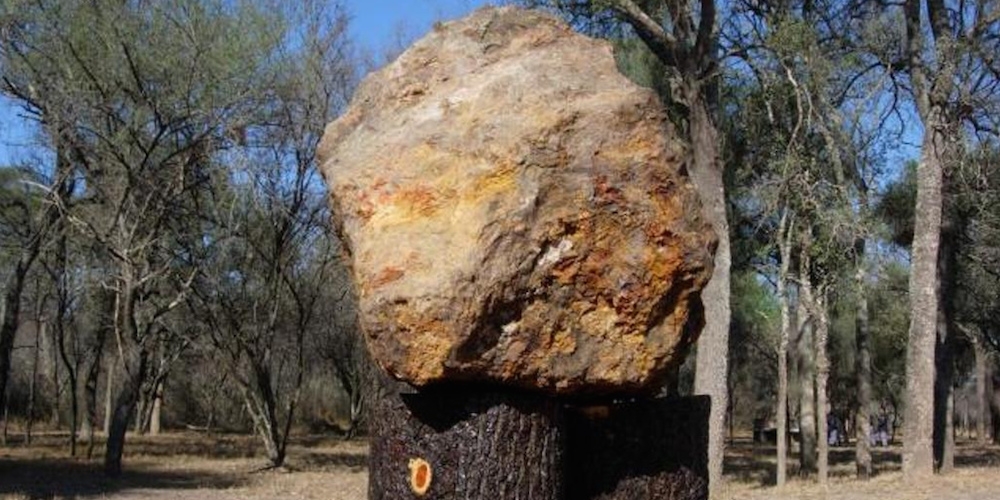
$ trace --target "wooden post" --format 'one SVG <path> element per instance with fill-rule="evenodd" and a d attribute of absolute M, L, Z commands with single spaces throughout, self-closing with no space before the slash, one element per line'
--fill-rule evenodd
<path fill-rule="evenodd" d="M 393 389 L 375 401 L 371 414 L 372 437 L 369 472 L 369 499 L 377 500 L 433 499 L 558 500 L 563 499 L 563 431 L 561 406 L 551 398 L 500 388 L 443 387 L 419 392 Z"/>

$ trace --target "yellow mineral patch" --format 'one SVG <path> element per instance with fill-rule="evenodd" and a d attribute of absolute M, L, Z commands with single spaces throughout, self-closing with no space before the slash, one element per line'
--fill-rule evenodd
<path fill-rule="evenodd" d="M 569 332 L 564 330 L 556 333 L 556 334 L 553 340 L 552 349 L 553 352 L 561 354 L 572 354 L 576 349 L 577 345 L 575 337 Z"/>
<path fill-rule="evenodd" d="M 602 304 L 580 317 L 580 323 L 586 333 L 601 335 L 609 333 L 613 330 L 618 317 L 615 311 L 611 308 Z"/>
<path fill-rule="evenodd" d="M 505 164 L 493 171 L 477 179 L 472 187 L 465 193 L 467 198 L 476 199 L 481 199 L 511 190 L 516 186 L 516 171 L 513 165 Z"/>
<path fill-rule="evenodd" d="M 408 379 L 418 386 L 440 378 L 444 371 L 444 363 L 454 343 L 445 324 L 438 320 L 423 320 L 415 311 L 401 311 L 397 313 L 399 323 L 412 332 L 406 336 L 409 340 L 408 352 L 410 356 L 406 361 Z"/>

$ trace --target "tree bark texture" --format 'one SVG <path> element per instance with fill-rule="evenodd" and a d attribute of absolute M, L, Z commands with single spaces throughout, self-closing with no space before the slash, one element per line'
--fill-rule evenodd
<path fill-rule="evenodd" d="M 130 279 L 131 275 L 126 274 L 124 290 L 120 303 L 122 312 L 120 320 L 123 326 L 119 331 L 123 371 L 120 389 L 116 397 L 107 437 L 104 467 L 106 475 L 110 477 L 120 476 L 122 469 L 122 460 L 127 430 L 136 412 L 136 407 L 143 384 L 147 377 L 149 366 L 149 354 L 138 341 L 135 306 L 135 290 Z"/>
<path fill-rule="evenodd" d="M 815 372 L 815 344 L 814 331 L 815 323 L 811 320 L 806 301 L 811 294 L 808 277 L 801 277 L 799 288 L 799 295 L 796 310 L 798 341 L 798 383 L 800 388 L 799 409 L 800 463 L 799 476 L 808 476 L 816 471 L 816 448 L 817 442 Z"/>
<path fill-rule="evenodd" d="M 870 413 L 872 401 L 872 382 L 871 337 L 867 293 L 865 286 L 865 270 L 863 264 L 859 264 L 856 271 L 855 281 L 857 288 L 857 306 L 855 332 L 856 342 L 856 373 L 857 395 L 854 432 L 856 441 L 855 446 L 856 472 L 858 479 L 869 479 L 873 473 L 872 459 L 870 445 L 871 428 Z"/>
<path fill-rule="evenodd" d="M 691 138 L 694 151 L 691 175 L 703 205 L 703 213 L 713 228 L 718 238 L 712 277 L 702 292 L 705 324 L 698 341 L 694 387 L 694 393 L 711 397 L 712 401 L 709 419 L 708 465 L 709 481 L 714 488 L 722 483 L 722 467 L 725 445 L 725 425 L 728 394 L 729 331 L 731 318 L 730 289 L 731 254 L 722 168 L 719 158 L 719 145 L 718 134 L 701 91 L 690 91 L 688 97 L 690 116 Z"/>
<path fill-rule="evenodd" d="M 791 326 L 788 281 L 788 276 L 791 254 L 791 245 L 790 238 L 785 235 L 791 233 L 787 212 L 781 218 L 779 235 L 781 260 L 779 273 L 777 281 L 777 289 L 781 320 L 781 328 L 778 352 L 778 386 L 776 415 L 777 437 L 776 445 L 777 449 L 776 485 L 780 487 L 785 484 L 787 475 L 787 443 L 788 389 L 788 357 L 791 332 Z"/>
<path fill-rule="evenodd" d="M 987 378 L 987 391 L 988 407 L 986 412 L 989 416 L 990 427 L 992 434 L 992 439 L 994 444 L 1000 444 L 1000 390 L 997 389 L 1000 387 L 1000 378 L 994 366 Z"/>
<path fill-rule="evenodd" d="M 988 433 L 990 416 L 989 402 L 987 398 L 987 358 L 988 354 L 982 340 L 975 336 L 972 340 L 974 350 L 975 362 L 976 392 L 976 407 L 978 410 L 976 417 L 976 430 L 977 440 L 980 445 L 987 445 L 989 441 Z"/>
<path fill-rule="evenodd" d="M 87 459 L 92 458 L 95 445 L 95 435 L 98 416 L 97 409 L 97 400 L 98 382 L 102 360 L 104 337 L 103 328 L 98 328 L 97 345 L 90 349 L 90 354 L 84 380 L 84 399 L 85 431 L 87 439 Z"/>
<path fill-rule="evenodd" d="M 817 423 L 819 435 L 817 455 L 817 464 L 818 480 L 821 485 L 827 485 L 829 473 L 828 416 L 829 412 L 827 393 L 830 365 L 827 353 L 827 346 L 829 334 L 829 318 L 825 291 L 820 291 L 814 303 L 816 316 L 816 389 Z"/>
<path fill-rule="evenodd" d="M 122 469 L 122 458 L 124 451 L 126 433 L 135 413 L 138 394 L 138 387 L 139 382 L 136 375 L 131 375 L 126 377 L 115 400 L 114 409 L 110 421 L 110 426 L 107 438 L 104 468 L 105 475 L 111 477 L 117 477 L 121 475 Z"/>
<path fill-rule="evenodd" d="M 937 342 L 935 350 L 934 418 L 933 444 L 936 469 L 941 473 L 948 473 L 954 470 L 955 445 L 953 427 L 954 368 L 954 337 L 957 332 L 953 331 L 955 278 L 954 274 L 957 270 L 956 223 L 954 213 L 943 217 L 939 247 L 938 272 L 938 291 Z"/>
<path fill-rule="evenodd" d="M 541 396 L 497 389 L 439 388 L 418 392 L 401 393 L 391 384 L 382 396 L 376 399 L 371 410 L 371 444 L 369 474 L 369 500 L 398 500 L 410 498 L 437 499 L 555 500 L 563 498 L 564 435 L 563 411 L 555 401 Z M 429 474 L 424 478 L 411 477 L 420 463 L 426 464 Z M 427 487 L 422 496 L 414 489 L 419 486 Z"/>
<path fill-rule="evenodd" d="M 161 383 L 157 385 L 150 417 L 149 434 L 153 436 L 158 436 L 161 431 L 161 426 L 163 390 L 163 384 Z"/>
<path fill-rule="evenodd" d="M 567 412 L 566 499 L 609 500 L 655 499 L 662 500 L 697 500 L 709 498 L 708 472 L 709 418 L 713 402 L 706 395 L 684 398 L 666 398 L 617 403 L 589 408 L 570 408 Z"/>
<path fill-rule="evenodd" d="M 104 413 L 104 419 L 102 428 L 104 435 L 109 435 L 111 425 L 113 409 L 113 397 L 115 373 L 117 367 L 113 357 L 107 362 L 107 368 L 105 390 Z"/>
<path fill-rule="evenodd" d="M 908 335 L 907 353 L 906 394 L 902 464 L 904 475 L 909 479 L 930 476 L 934 469 L 933 436 L 934 408 L 935 352 L 937 334 L 938 299 L 937 274 L 942 208 L 943 157 L 946 139 L 942 129 L 943 110 L 936 107 L 925 121 L 925 135 L 920 161 L 917 167 L 917 198 L 915 212 L 914 237 L 909 288 L 911 320 Z"/>
<path fill-rule="evenodd" d="M 33 353 L 31 377 L 29 383 L 29 391 L 26 420 L 25 425 L 25 440 L 27 445 L 31 445 L 32 441 L 32 428 L 34 420 L 36 395 L 37 391 L 37 382 L 39 367 L 41 345 L 40 340 L 44 335 L 46 322 L 38 321 L 36 325 L 35 338 Z"/>

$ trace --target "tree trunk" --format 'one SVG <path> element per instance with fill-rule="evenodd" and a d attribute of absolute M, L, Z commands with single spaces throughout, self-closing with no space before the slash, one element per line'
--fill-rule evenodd
<path fill-rule="evenodd" d="M 827 305 L 826 290 L 820 290 L 814 302 L 816 317 L 816 389 L 817 427 L 821 437 L 818 442 L 818 479 L 820 484 L 825 486 L 828 480 L 829 472 L 829 444 L 828 415 L 831 410 L 828 403 L 827 393 L 830 365 L 827 353 L 827 347 L 829 332 L 829 319 Z"/>
<path fill-rule="evenodd" d="M 787 453 L 788 379 L 788 350 L 791 332 L 790 310 L 788 292 L 788 275 L 791 253 L 791 245 L 790 236 L 793 230 L 786 211 L 782 216 L 779 228 L 779 242 L 781 258 L 780 267 L 777 283 L 777 290 L 781 320 L 781 328 L 778 352 L 778 386 L 776 415 L 777 437 L 776 441 L 777 453 L 776 485 L 780 487 L 785 485 L 787 474 Z"/>
<path fill-rule="evenodd" d="M 104 466 L 105 474 L 110 477 L 119 477 L 122 471 L 122 459 L 127 431 L 135 412 L 141 384 L 146 375 L 147 365 L 147 355 L 141 351 L 132 355 L 136 359 L 125 365 L 133 367 L 125 371 L 120 390 L 115 399 L 114 409 L 111 415 L 110 427 L 108 431 Z"/>
<path fill-rule="evenodd" d="M 268 367 L 256 363 L 253 367 L 253 380 L 248 384 L 241 381 L 245 406 L 253 421 L 255 431 L 262 440 L 270 468 L 281 467 L 285 458 L 277 415 L 277 400 L 271 384 L 271 376 Z"/>
<path fill-rule="evenodd" d="M 909 287 L 911 321 L 908 334 L 907 357 L 907 375 L 902 468 L 908 480 L 932 475 L 934 468 L 933 437 L 934 422 L 935 352 L 937 332 L 938 299 L 937 274 L 939 242 L 942 219 L 942 160 L 946 139 L 943 132 L 944 111 L 936 106 L 925 121 L 925 134 L 920 161 L 917 168 L 917 191 L 911 271 Z"/>
<path fill-rule="evenodd" d="M 22 250 L 14 270 L 3 287 L 4 293 L 3 301 L 0 305 L 0 400 L 6 401 L 7 387 L 11 366 L 11 355 L 17 330 L 20 324 L 21 300 L 25 285 L 28 272 L 39 252 L 41 236 L 32 240 L 32 243 Z"/>
<path fill-rule="evenodd" d="M 98 380 L 101 366 L 103 347 L 103 336 L 98 334 L 98 342 L 99 346 L 92 350 L 92 354 L 86 371 L 86 375 L 84 379 L 84 412 L 86 421 L 87 453 L 87 458 L 92 459 L 95 443 L 96 424 L 98 418 L 96 405 L 97 401 Z"/>
<path fill-rule="evenodd" d="M 811 319 L 805 298 L 811 295 L 808 277 L 800 277 L 799 294 L 796 311 L 797 318 L 799 370 L 800 401 L 799 424 L 800 448 L 800 476 L 808 476 L 816 471 L 816 455 L 817 435 L 816 420 L 815 357 L 814 323 Z"/>
<path fill-rule="evenodd" d="M 45 327 L 46 323 L 39 320 L 36 324 L 36 332 L 32 366 L 31 378 L 29 382 L 29 392 L 25 428 L 25 439 L 27 445 L 31 445 L 32 439 L 32 430 L 34 419 L 37 388 L 38 366 L 40 359 L 40 340 L 44 335 Z"/>
<path fill-rule="evenodd" d="M 114 374 L 116 370 L 116 364 L 112 358 L 107 364 L 106 387 L 105 395 L 103 432 L 106 436 L 110 433 L 110 429 L 112 418 L 113 409 L 112 405 L 113 399 L 112 397 L 114 385 Z"/>
<path fill-rule="evenodd" d="M 956 340 L 955 319 L 955 300 L 957 263 L 959 238 L 963 231 L 963 215 L 952 206 L 955 204 L 942 200 L 951 206 L 946 215 L 942 215 L 942 225 L 940 232 L 938 267 L 938 294 L 937 343 L 935 351 L 935 365 L 934 448 L 936 466 L 939 473 L 951 473 L 954 469 L 955 445 L 953 419 L 955 363 L 954 354 Z"/>
<path fill-rule="evenodd" d="M 52 272 L 52 277 L 56 284 L 57 298 L 54 335 L 55 339 L 56 353 L 67 375 L 68 392 L 70 404 L 70 455 L 75 458 L 77 450 L 77 436 L 79 425 L 79 403 L 77 397 L 77 372 L 78 366 L 75 359 L 71 360 L 67 350 L 66 314 L 70 306 L 70 297 L 67 282 L 67 257 L 66 238 L 65 234 L 60 234 L 56 251 L 56 264 Z"/>
<path fill-rule="evenodd" d="M 157 385 L 157 386 L 153 401 L 153 403 L 150 417 L 149 434 L 153 436 L 158 436 L 161 432 L 161 419 L 163 390 L 163 384 L 161 383 Z"/>
<path fill-rule="evenodd" d="M 939 473 L 951 473 L 954 469 L 954 461 L 955 445 L 953 428 L 954 392 L 953 382 L 954 374 L 953 345 L 952 333 L 948 331 L 947 313 L 942 310 L 939 314 L 939 337 L 935 355 L 936 359 L 936 373 L 934 388 L 934 416 L 933 442 L 934 456 L 936 468 Z"/>
<path fill-rule="evenodd" d="M 555 401 L 541 396 L 500 389 L 445 389 L 403 394 L 391 389 L 373 402 L 369 420 L 372 431 L 369 472 L 369 500 L 395 500 L 409 498 L 437 499 L 554 500 L 563 499 L 564 433 L 562 409 Z"/>
<path fill-rule="evenodd" d="M 98 417 L 97 406 L 98 386 L 101 369 L 103 363 L 105 343 L 110 329 L 107 321 L 114 316 L 114 301 L 110 299 L 110 293 L 101 293 L 99 303 L 100 312 L 98 316 L 100 320 L 94 331 L 94 343 L 88 347 L 87 362 L 84 378 L 84 411 L 87 422 L 87 458 L 91 460 L 96 445 L 95 436 Z M 109 373 L 107 380 L 108 384 L 112 380 Z"/>
<path fill-rule="evenodd" d="M 637 499 L 694 500 L 708 498 L 707 469 L 708 463 L 706 450 L 709 442 L 709 420 L 711 401 L 706 395 L 686 398 L 666 398 L 616 403 L 605 406 L 567 409 L 567 443 L 565 459 L 568 463 L 565 476 L 566 498 L 576 499 L 627 500 Z"/>
<path fill-rule="evenodd" d="M 64 387 L 60 373 L 61 363 L 59 359 L 57 334 L 55 329 L 51 329 L 48 352 L 52 353 L 49 362 L 51 369 L 51 382 L 54 389 L 54 394 L 52 410 L 50 417 L 50 425 L 53 429 L 62 427 L 61 412 Z"/>
<path fill-rule="evenodd" d="M 693 154 L 691 177 L 698 191 L 706 219 L 712 226 L 718 239 L 712 277 L 701 293 L 704 307 L 705 324 L 698 341 L 694 393 L 710 396 L 712 400 L 711 411 L 709 419 L 708 468 L 709 483 L 715 498 L 723 479 L 722 472 L 725 444 L 725 426 L 728 391 L 729 332 L 731 315 L 730 294 L 730 277 L 731 257 L 722 167 L 719 157 L 719 145 L 718 134 L 700 84 L 688 90 L 687 95 Z"/>
<path fill-rule="evenodd" d="M 856 337 L 856 377 L 857 391 L 856 412 L 854 422 L 856 474 L 859 479 L 869 479 L 873 473 L 873 468 L 870 444 L 871 428 L 870 413 L 872 402 L 872 384 L 871 337 L 867 293 L 865 285 L 865 269 L 863 262 L 857 266 L 855 282 L 857 288 Z"/>
<path fill-rule="evenodd" d="M 988 407 L 987 412 L 989 416 L 990 426 L 992 433 L 993 444 L 1000 444 L 1000 390 L 997 388 L 1000 387 L 1000 382 L 997 371 L 995 366 L 992 366 L 990 375 L 987 378 L 987 391 Z"/>
<path fill-rule="evenodd" d="M 8 401 L 4 398 L 0 398 L 0 402 L 2 402 L 3 410 L 3 423 L 2 436 L 0 436 L 0 444 L 6 447 L 8 444 L 8 437 L 9 415 L 9 408 Z"/>
<path fill-rule="evenodd" d="M 977 440 L 980 445 L 987 445 L 989 441 L 988 433 L 990 416 L 989 401 L 987 398 L 987 358 L 988 354 L 982 340 L 976 336 L 972 337 L 975 359 L 976 395 L 976 403 L 975 408 L 978 409 L 976 417 L 976 428 Z"/>
<path fill-rule="evenodd" d="M 122 469 L 122 458 L 128 427 L 135 413 L 136 405 L 142 386 L 148 375 L 149 354 L 139 342 L 139 334 L 137 325 L 135 303 L 137 299 L 135 284 L 131 268 L 126 266 L 120 280 L 120 290 L 116 304 L 120 311 L 115 333 L 119 336 L 123 371 L 121 387 L 116 398 L 107 439 L 104 468 L 106 476 L 113 477 L 120 476 Z"/>
<path fill-rule="evenodd" d="M 115 402 L 114 410 L 111 418 L 110 427 L 107 438 L 104 468 L 105 475 L 112 477 L 120 477 L 122 470 L 122 459 L 127 431 L 135 411 L 138 390 L 136 387 L 138 382 L 134 380 L 125 380 Z"/>

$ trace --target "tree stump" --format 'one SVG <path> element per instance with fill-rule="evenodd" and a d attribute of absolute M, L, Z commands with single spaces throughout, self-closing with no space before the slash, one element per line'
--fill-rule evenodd
<path fill-rule="evenodd" d="M 546 396 L 495 388 L 441 387 L 406 393 L 392 391 L 377 400 L 372 410 L 372 437 L 369 472 L 369 500 L 435 499 L 554 500 L 563 499 L 563 413 L 559 404 Z"/>
<path fill-rule="evenodd" d="M 613 403 L 609 405 L 571 408 L 567 413 L 567 441 L 566 498 L 574 500 L 622 500 L 645 499 L 670 500 L 703 500 L 708 498 L 707 452 L 710 399 L 706 396 L 679 398 L 663 398 Z"/>

